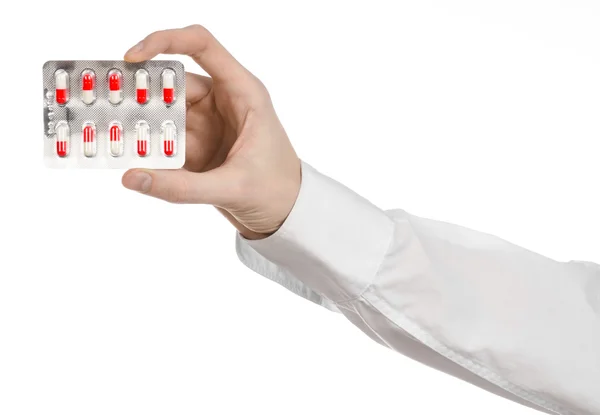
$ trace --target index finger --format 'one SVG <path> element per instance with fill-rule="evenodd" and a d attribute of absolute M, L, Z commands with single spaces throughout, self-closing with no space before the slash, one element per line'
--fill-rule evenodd
<path fill-rule="evenodd" d="M 159 54 L 179 54 L 191 56 L 213 79 L 223 81 L 233 81 L 247 77 L 249 73 L 217 40 L 207 29 L 199 25 L 193 25 L 184 28 L 165 30 L 152 33 L 127 52 L 124 59 L 130 62 L 139 62 L 151 59 Z"/>

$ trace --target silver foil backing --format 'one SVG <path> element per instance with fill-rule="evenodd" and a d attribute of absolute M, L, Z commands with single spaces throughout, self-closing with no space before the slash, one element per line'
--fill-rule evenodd
<path fill-rule="evenodd" d="M 138 63 L 131 63 L 123 61 L 89 61 L 63 60 L 46 62 L 43 66 L 43 112 L 44 164 L 50 168 L 77 168 L 120 169 L 135 168 L 174 169 L 182 167 L 185 161 L 186 119 L 185 73 L 183 64 L 179 61 L 165 60 L 154 60 Z M 165 155 L 161 148 L 161 128 L 166 121 L 172 121 L 176 127 L 176 153 L 169 157 Z M 117 106 L 109 102 L 109 86 L 108 73 L 113 69 L 119 69 L 122 74 L 123 99 Z M 61 69 L 69 74 L 69 99 L 63 107 L 56 102 L 55 91 L 55 72 Z M 150 141 L 149 152 L 144 158 L 137 154 L 136 125 L 140 120 L 146 121 L 150 128 Z M 149 73 L 148 102 L 142 105 L 136 101 L 135 73 L 141 67 Z M 57 153 L 55 126 L 62 121 L 67 121 L 69 128 L 69 154 L 61 158 Z M 161 75 L 165 68 L 171 68 L 175 73 L 174 101 L 170 106 L 163 102 Z M 89 106 L 82 101 L 82 73 L 88 69 L 94 70 L 96 99 Z M 120 122 L 123 128 L 123 154 L 116 157 L 110 154 L 110 124 L 115 121 Z M 96 152 L 94 157 L 85 157 L 83 149 L 83 125 L 92 121 L 96 128 Z"/>

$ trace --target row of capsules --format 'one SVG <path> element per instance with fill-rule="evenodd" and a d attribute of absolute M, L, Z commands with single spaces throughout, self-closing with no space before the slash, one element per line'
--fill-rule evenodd
<path fill-rule="evenodd" d="M 140 157 L 147 157 L 150 153 L 150 126 L 146 121 L 141 120 L 136 123 L 135 130 L 135 153 Z M 112 121 L 109 125 L 108 131 L 109 143 L 108 150 L 110 155 L 114 157 L 119 157 L 123 155 L 124 150 L 123 129 L 122 124 L 118 121 Z M 162 123 L 161 142 L 160 148 L 163 155 L 167 157 L 172 157 L 176 152 L 176 127 L 173 121 L 168 120 Z M 97 152 L 97 142 L 96 125 L 92 121 L 83 123 L 82 130 L 82 151 L 85 157 L 91 158 L 96 156 Z M 66 121 L 59 121 L 55 127 L 56 141 L 56 153 L 59 157 L 63 158 L 68 156 L 70 151 L 70 127 Z"/>
<path fill-rule="evenodd" d="M 87 105 L 92 105 L 96 100 L 96 75 L 94 71 L 90 69 L 84 69 L 81 74 L 81 101 Z M 123 101 L 123 77 L 122 72 L 118 69 L 111 69 L 108 73 L 107 79 L 109 90 L 109 95 L 108 99 L 111 104 L 118 105 Z M 55 73 L 55 97 L 56 103 L 60 106 L 66 105 L 70 98 L 70 82 L 68 72 L 62 69 L 58 69 Z M 140 105 L 144 105 L 150 100 L 149 91 L 150 78 L 148 72 L 144 69 L 139 69 L 135 72 L 136 100 Z M 169 68 L 165 68 L 161 74 L 163 102 L 167 105 L 172 105 L 175 101 L 175 95 L 174 91 L 176 76 L 174 71 Z"/>

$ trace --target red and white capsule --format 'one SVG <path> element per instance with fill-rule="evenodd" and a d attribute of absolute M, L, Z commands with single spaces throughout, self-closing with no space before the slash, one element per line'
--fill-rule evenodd
<path fill-rule="evenodd" d="M 55 99 L 57 104 L 62 106 L 68 102 L 70 93 L 69 88 L 69 75 L 64 69 L 60 69 L 55 72 Z"/>
<path fill-rule="evenodd" d="M 168 68 L 163 71 L 161 76 L 163 95 L 163 101 L 168 105 L 169 105 L 175 102 L 175 91 L 176 77 L 175 73 L 172 69 Z"/>
<path fill-rule="evenodd" d="M 90 69 L 85 69 L 81 75 L 81 99 L 86 105 L 90 105 L 94 103 L 96 99 L 96 76 L 94 71 Z"/>
<path fill-rule="evenodd" d="M 114 157 L 120 157 L 123 153 L 124 146 L 123 141 L 123 130 L 122 125 L 119 121 L 114 121 L 109 124 L 109 154 Z"/>
<path fill-rule="evenodd" d="M 136 71 L 135 75 L 136 97 L 136 101 L 141 105 L 146 104 L 149 99 L 149 92 L 148 94 L 149 86 L 149 76 L 148 72 L 144 69 L 140 69 Z"/>
<path fill-rule="evenodd" d="M 150 128 L 148 122 L 141 120 L 136 123 L 136 140 L 135 144 L 136 146 L 135 150 L 139 157 L 145 157 L 150 154 Z"/>
<path fill-rule="evenodd" d="M 96 131 L 96 127 L 94 122 L 88 121 L 83 124 L 82 129 L 82 147 L 84 156 L 90 158 L 96 155 L 97 148 Z"/>
<path fill-rule="evenodd" d="M 175 155 L 177 151 L 177 133 L 175 124 L 171 121 L 164 121 L 161 127 L 161 141 L 160 145 L 162 153 L 166 156 L 171 157 Z"/>
<path fill-rule="evenodd" d="M 65 121 L 59 121 L 55 127 L 55 136 L 56 152 L 57 156 L 62 158 L 66 157 L 69 153 L 70 149 L 70 129 L 68 123 Z"/>
<path fill-rule="evenodd" d="M 114 105 L 117 105 L 121 103 L 123 99 L 123 76 L 121 71 L 117 69 L 111 69 L 108 73 L 109 95 L 109 102 Z"/>

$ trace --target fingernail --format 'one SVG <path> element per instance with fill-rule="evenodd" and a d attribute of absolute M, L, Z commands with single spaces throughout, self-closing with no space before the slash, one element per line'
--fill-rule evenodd
<path fill-rule="evenodd" d="M 124 177 L 123 181 L 123 185 L 128 189 L 144 193 L 148 192 L 150 190 L 152 183 L 152 179 L 150 175 L 146 173 L 142 172 L 135 172 L 129 174 Z"/>
<path fill-rule="evenodd" d="M 136 45 L 131 48 L 130 49 L 126 54 L 136 53 L 142 50 L 143 48 L 143 40 L 136 44 Z"/>

